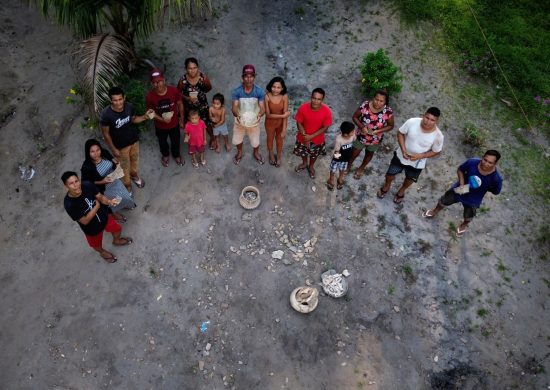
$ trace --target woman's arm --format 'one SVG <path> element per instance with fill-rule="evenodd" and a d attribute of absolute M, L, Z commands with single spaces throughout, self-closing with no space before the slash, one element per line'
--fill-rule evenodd
<path fill-rule="evenodd" d="M 288 124 L 288 118 L 291 114 L 289 110 L 288 109 L 289 103 L 289 99 L 288 95 L 284 95 L 283 98 L 283 112 L 286 113 L 282 115 L 285 115 L 283 119 L 281 135 L 283 139 L 286 135 Z"/>
<path fill-rule="evenodd" d="M 372 133 L 375 135 L 378 135 L 392 130 L 394 127 L 394 119 L 393 115 L 387 119 L 387 126 L 384 127 L 376 130 Z"/>

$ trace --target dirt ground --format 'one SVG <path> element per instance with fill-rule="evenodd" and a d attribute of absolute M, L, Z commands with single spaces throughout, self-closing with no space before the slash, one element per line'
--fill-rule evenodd
<path fill-rule="evenodd" d="M 144 133 L 141 145 L 141 172 L 148 185 L 135 191 L 138 208 L 128 213 L 124 232 L 135 239 L 131 246 L 114 250 L 120 261 L 109 265 L 87 247 L 79 227 L 64 213 L 61 172 L 81 169 L 84 140 L 99 133 L 81 128 L 85 110 L 64 100 L 74 82 L 68 59 L 73 40 L 69 34 L 18 2 L 5 2 L 0 9 L 0 108 L 1 201 L 0 339 L 3 351 L 0 361 L 0 389 L 538 389 L 549 388 L 548 263 L 541 260 L 548 248 L 537 244 L 537 233 L 549 210 L 527 197 L 507 172 L 508 128 L 486 104 L 461 93 L 471 86 L 433 45 L 431 28 L 406 28 L 384 2 L 299 2 L 289 1 L 253 2 L 238 0 L 216 3 L 216 18 L 155 34 L 150 41 L 153 51 L 166 54 L 167 80 L 173 84 L 182 73 L 184 57 L 196 56 L 218 92 L 229 98 L 231 88 L 239 85 L 241 65 L 252 62 L 258 71 L 257 84 L 264 86 L 272 76 L 282 75 L 288 83 L 293 109 L 306 100 L 313 87 L 325 87 L 336 125 L 348 119 L 362 100 L 358 65 L 363 53 L 385 47 L 405 75 L 403 92 L 391 100 L 398 128 L 408 117 L 419 116 L 430 104 L 439 106 L 443 113 L 440 124 L 446 137 L 443 155 L 431 161 L 400 207 L 375 196 L 396 143 L 394 130 L 360 182 L 350 178 L 343 191 L 328 192 L 325 187 L 329 157 L 321 159 L 315 181 L 292 170 L 298 159 L 290 154 L 296 125 L 291 124 L 282 168 L 255 164 L 248 144 L 240 167 L 231 163 L 232 153 L 207 153 L 208 169 L 193 170 L 192 165 L 161 167 L 154 133 Z M 463 210 L 456 205 L 434 220 L 423 220 L 421 212 L 432 205 L 454 179 L 457 165 L 472 154 L 460 138 L 465 118 L 503 131 L 494 147 L 503 151 L 502 173 L 506 180 L 502 195 L 486 197 L 483 210 L 462 239 L 449 234 L 449 224 L 459 222 Z M 295 286 L 320 283 L 320 274 L 329 268 L 350 270 L 348 297 L 338 300 L 322 295 L 317 310 L 304 316 L 290 309 L 288 297 Z M 258 209 L 248 212 L 237 204 L 241 188 L 256 184 L 263 200 Z M 32 165 L 37 173 L 30 182 L 20 179 L 19 165 Z M 270 257 L 274 250 L 284 250 L 282 261 Z M 331 146 L 336 126 L 327 135 Z"/>

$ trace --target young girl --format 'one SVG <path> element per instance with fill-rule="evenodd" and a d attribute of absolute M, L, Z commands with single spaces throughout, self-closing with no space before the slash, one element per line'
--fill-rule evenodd
<path fill-rule="evenodd" d="M 337 136 L 332 160 L 330 164 L 330 174 L 327 183 L 328 190 L 333 191 L 334 189 L 334 179 L 335 175 L 339 170 L 339 175 L 337 181 L 337 189 L 342 189 L 345 181 L 345 176 L 347 172 L 347 166 L 351 156 L 352 152 L 353 141 L 357 138 L 354 131 L 355 127 L 353 123 L 346 121 L 340 125 L 341 134 Z"/>
<path fill-rule="evenodd" d="M 272 79 L 266 87 L 267 91 L 265 98 L 265 110 L 266 114 L 265 125 L 267 136 L 267 147 L 269 155 L 269 161 L 272 166 L 280 167 L 282 160 L 282 156 L 283 142 L 287 132 L 288 118 L 291 114 L 288 109 L 289 105 L 289 100 L 285 83 L 282 78 L 277 76 Z M 273 154 L 273 144 L 274 138 L 276 141 L 277 154 Z"/>
<path fill-rule="evenodd" d="M 212 97 L 212 104 L 209 110 L 209 118 L 212 124 L 213 128 L 214 142 L 213 146 L 218 154 L 220 150 L 219 135 L 223 136 L 226 151 L 230 151 L 230 146 L 228 136 L 228 129 L 225 120 L 224 95 L 217 93 Z"/>
<path fill-rule="evenodd" d="M 189 121 L 185 124 L 185 137 L 184 142 L 188 142 L 189 146 L 188 148 L 189 152 L 188 152 L 192 157 L 192 163 L 193 167 L 198 168 L 199 164 L 206 165 L 205 155 L 204 154 L 206 142 L 206 123 L 201 119 L 197 110 L 191 109 L 189 112 L 188 117 Z M 197 154 L 199 155 L 197 159 Z"/>

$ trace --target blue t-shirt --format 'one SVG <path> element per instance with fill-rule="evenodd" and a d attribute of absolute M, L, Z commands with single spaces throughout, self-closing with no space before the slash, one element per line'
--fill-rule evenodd
<path fill-rule="evenodd" d="M 261 88 L 254 84 L 252 89 L 250 93 L 246 93 L 242 84 L 234 89 L 233 90 L 231 95 L 232 97 L 232 101 L 239 100 L 245 98 L 256 98 L 258 102 L 263 102 L 265 97 L 265 93 Z"/>
<path fill-rule="evenodd" d="M 478 188 L 473 188 L 470 186 L 469 192 L 461 195 L 455 193 L 455 199 L 465 205 L 478 208 L 481 204 L 487 190 L 496 195 L 501 192 L 503 179 L 497 170 L 488 175 L 482 175 L 477 168 L 481 160 L 477 158 L 469 159 L 458 167 L 464 175 L 465 183 L 469 183 L 471 177 L 476 176 L 482 181 Z M 455 188 L 459 186 L 459 182 L 456 182 L 451 188 Z"/>

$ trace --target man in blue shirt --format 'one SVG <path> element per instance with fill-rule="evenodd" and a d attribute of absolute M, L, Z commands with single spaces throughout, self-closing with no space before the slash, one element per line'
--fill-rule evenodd
<path fill-rule="evenodd" d="M 256 73 L 253 65 L 248 64 L 243 67 L 242 74 L 242 84 L 232 91 L 232 113 L 235 119 L 233 134 L 233 143 L 237 148 L 237 153 L 232 161 L 238 166 L 243 156 L 243 144 L 244 136 L 247 135 L 253 148 L 253 156 L 259 164 L 265 164 L 259 150 L 260 144 L 260 129 L 259 122 L 265 111 L 264 99 L 265 95 L 263 89 L 254 84 Z"/>
<path fill-rule="evenodd" d="M 499 152 L 495 150 L 487 150 L 481 159 L 477 158 L 469 159 L 460 166 L 457 171 L 458 180 L 439 200 L 435 208 L 427 210 L 423 213 L 423 217 L 428 218 L 434 218 L 445 207 L 460 202 L 464 206 L 463 221 L 456 230 L 457 237 L 461 237 L 466 230 L 468 225 L 475 216 L 477 210 L 480 206 L 485 195 L 489 191 L 496 195 L 501 192 L 503 179 L 495 167 L 501 156 Z"/>

